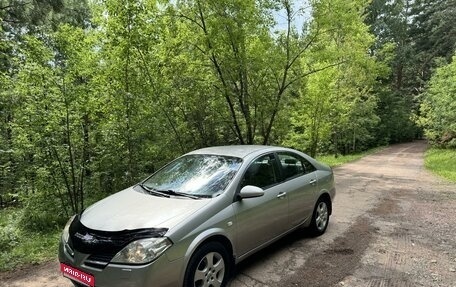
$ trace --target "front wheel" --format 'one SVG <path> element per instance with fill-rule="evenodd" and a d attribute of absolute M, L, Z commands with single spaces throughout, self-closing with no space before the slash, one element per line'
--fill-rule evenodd
<path fill-rule="evenodd" d="M 319 199 L 316 205 L 313 213 L 312 220 L 310 227 L 310 229 L 311 233 L 315 236 L 319 236 L 323 234 L 325 232 L 328 225 L 329 219 L 329 213 L 328 202 L 323 199 Z"/>
<path fill-rule="evenodd" d="M 191 258 L 186 271 L 184 283 L 184 287 L 222 287 L 226 286 L 228 280 L 231 263 L 229 260 L 229 255 L 225 247 L 220 242 L 210 242 L 198 248 Z"/>

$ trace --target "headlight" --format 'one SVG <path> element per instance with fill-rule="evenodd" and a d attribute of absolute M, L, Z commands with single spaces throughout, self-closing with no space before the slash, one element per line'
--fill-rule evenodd
<path fill-rule="evenodd" d="M 67 243 L 69 238 L 69 229 L 71 224 L 76 216 L 77 215 L 73 215 L 68 221 L 66 224 L 62 234 L 62 239 L 64 243 Z"/>
<path fill-rule="evenodd" d="M 114 256 L 114 257 L 111 261 L 112 263 L 135 264 L 141 264 L 148 263 L 159 257 L 164 252 L 170 247 L 171 247 L 172 243 L 168 238 L 163 237 L 159 238 L 150 238 L 137 240 L 130 243 L 124 248 Z"/>

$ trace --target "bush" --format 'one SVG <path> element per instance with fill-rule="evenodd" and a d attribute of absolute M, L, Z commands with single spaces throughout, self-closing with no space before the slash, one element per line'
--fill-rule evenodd
<path fill-rule="evenodd" d="M 49 231 L 41 230 L 38 232 L 30 231 L 26 231 L 21 224 L 24 220 L 24 208 L 14 207 L 15 208 L 0 209 L 0 272 L 14 270 L 18 266 L 22 266 L 47 261 L 55 258 L 59 240 L 61 233 L 61 229 Z"/>
<path fill-rule="evenodd" d="M 17 227 L 9 225 L 5 227 L 1 227 L 0 232 L 0 249 L 3 250 L 9 250 L 15 246 L 17 245 L 19 238 Z"/>
<path fill-rule="evenodd" d="M 22 199 L 25 205 L 20 221 L 21 228 L 28 231 L 41 232 L 46 232 L 58 229 L 65 225 L 68 218 L 64 211 L 60 201 L 58 197 L 45 193 L 34 193 Z"/>
<path fill-rule="evenodd" d="M 4 210 L 0 216 L 2 217 L 0 223 L 0 250 L 5 251 L 9 250 L 17 245 L 19 241 L 19 231 L 17 225 L 18 220 L 16 211 L 11 214 L 6 215 L 8 211 Z"/>

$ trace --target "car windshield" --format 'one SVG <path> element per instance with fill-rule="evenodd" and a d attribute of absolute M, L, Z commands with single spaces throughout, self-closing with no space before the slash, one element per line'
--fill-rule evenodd
<path fill-rule="evenodd" d="M 215 197 L 223 192 L 238 170 L 242 162 L 241 158 L 215 155 L 199 155 L 188 155 L 181 157 L 167 165 L 149 178 L 143 184 L 144 187 L 156 191 L 171 191 L 193 195 L 201 197 Z"/>

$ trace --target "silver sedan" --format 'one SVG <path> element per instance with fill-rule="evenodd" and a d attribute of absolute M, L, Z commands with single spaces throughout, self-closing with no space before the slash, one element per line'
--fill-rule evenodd
<path fill-rule="evenodd" d="M 306 227 L 316 236 L 323 234 L 327 228 L 335 194 L 334 177 L 331 169 L 305 154 L 291 149 L 267 146 L 223 146 L 200 149 L 183 155 L 162 168 L 141 183 L 114 194 L 96 203 L 69 220 L 62 234 L 59 252 L 60 268 L 63 275 L 68 278 L 77 286 L 103 287 L 214 286 L 226 286 L 234 265 L 297 228 Z"/>

